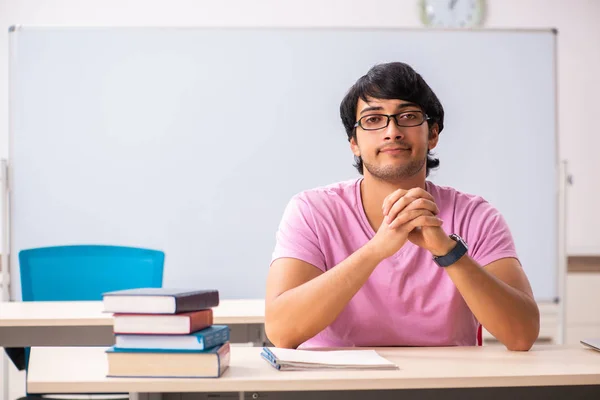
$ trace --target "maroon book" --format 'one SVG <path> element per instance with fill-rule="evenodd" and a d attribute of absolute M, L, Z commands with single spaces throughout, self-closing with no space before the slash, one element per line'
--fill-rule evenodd
<path fill-rule="evenodd" d="M 174 314 L 124 314 L 120 313 L 114 314 L 114 328 L 113 330 L 115 334 L 134 334 L 145 335 L 162 334 L 169 335 L 190 334 L 213 325 L 213 313 L 212 309 L 206 309 L 197 311 Z"/>

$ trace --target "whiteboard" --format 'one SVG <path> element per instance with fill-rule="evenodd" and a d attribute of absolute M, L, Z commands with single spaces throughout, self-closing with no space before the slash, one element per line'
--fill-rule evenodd
<path fill-rule="evenodd" d="M 290 197 L 302 190 L 358 176 L 339 115 L 339 105 L 348 88 L 374 64 L 391 61 L 406 61 L 422 74 L 445 106 L 446 121 L 436 153 L 442 166 L 429 177 L 434 182 L 484 196 L 503 213 L 513 233 L 521 259 L 538 301 L 554 300 L 557 295 L 558 244 L 555 51 L 555 34 L 550 31 L 439 31 L 386 29 L 86 28 L 19 27 L 11 32 L 10 106 L 11 248 L 12 298 L 20 299 L 17 253 L 24 248 L 71 244 L 108 244 L 153 248 L 166 251 L 164 286 L 217 288 L 223 298 L 262 298 L 278 222 Z"/>

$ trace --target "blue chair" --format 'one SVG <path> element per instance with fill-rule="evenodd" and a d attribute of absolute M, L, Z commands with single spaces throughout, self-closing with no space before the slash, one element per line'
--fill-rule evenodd
<path fill-rule="evenodd" d="M 83 301 L 102 300 L 102 293 L 110 291 L 146 287 L 161 287 L 164 267 L 164 252 L 155 250 L 114 246 L 88 245 L 74 245 L 20 250 L 19 255 L 22 301 Z"/>
<path fill-rule="evenodd" d="M 147 287 L 162 287 L 164 264 L 164 252 L 156 250 L 127 247 L 95 245 L 73 245 L 28 249 L 19 252 L 22 301 L 102 301 L 102 294 L 109 291 Z M 25 349 L 26 371 L 29 357 L 29 348 Z"/>

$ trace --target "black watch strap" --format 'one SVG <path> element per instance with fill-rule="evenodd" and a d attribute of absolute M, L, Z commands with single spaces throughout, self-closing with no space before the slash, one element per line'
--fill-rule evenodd
<path fill-rule="evenodd" d="M 449 237 L 457 242 L 456 246 L 450 251 L 450 252 L 443 256 L 434 256 L 433 258 L 436 263 L 441 267 L 445 267 L 449 266 L 453 264 L 460 259 L 463 255 L 467 253 L 468 247 L 464 240 L 460 236 L 453 234 Z"/>

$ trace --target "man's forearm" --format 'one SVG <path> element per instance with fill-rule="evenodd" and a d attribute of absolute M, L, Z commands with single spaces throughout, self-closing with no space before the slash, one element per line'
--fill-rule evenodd
<path fill-rule="evenodd" d="M 484 327 L 510 350 L 529 350 L 539 335 L 539 311 L 534 299 L 525 293 L 512 287 L 489 273 L 476 262 L 468 256 L 464 256 L 458 261 L 445 269 L 475 316 Z"/>
<path fill-rule="evenodd" d="M 279 343 L 274 343 L 279 347 L 294 348 L 319 333 L 333 322 L 357 292 L 365 283 L 375 268 L 382 260 L 376 249 L 368 243 L 336 266 L 325 273 L 299 286 L 282 293 L 271 303 L 269 313 L 275 317 L 270 320 L 271 336 Z"/>

